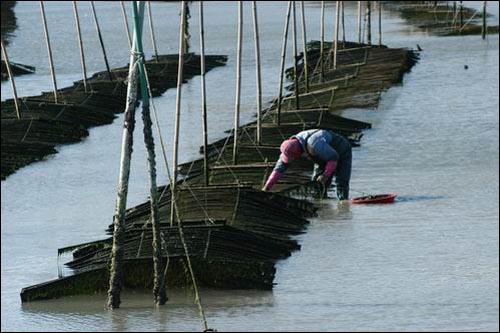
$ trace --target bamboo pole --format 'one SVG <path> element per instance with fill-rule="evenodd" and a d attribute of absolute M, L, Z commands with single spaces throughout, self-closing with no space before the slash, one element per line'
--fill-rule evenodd
<path fill-rule="evenodd" d="M 324 80 L 324 47 L 325 27 L 324 25 L 325 21 L 325 1 L 321 1 L 321 12 L 320 33 L 320 59 L 319 57 L 320 65 L 320 79 L 322 83 Z"/>
<path fill-rule="evenodd" d="M 151 6 L 151 1 L 147 1 L 147 5 L 149 22 L 150 31 L 152 43 L 153 45 L 156 62 L 160 61 L 159 60 L 157 45 L 155 37 L 153 21 Z"/>
<path fill-rule="evenodd" d="M 114 224 L 112 252 L 110 270 L 110 275 L 107 304 L 108 308 L 112 309 L 119 308 L 121 301 L 120 296 L 123 283 L 123 275 L 122 264 L 124 253 L 125 220 L 131 157 L 133 144 L 133 133 L 135 126 L 135 110 L 137 98 L 137 85 L 138 69 L 136 65 L 136 54 L 132 52 L 130 56 L 127 92 L 127 103 L 124 116 L 124 126 L 122 140 L 120 163 L 120 169 L 116 205 L 113 226 Z M 144 7 L 144 3 L 140 1 L 138 18 L 139 24 L 134 27 L 134 35 L 142 36 L 142 30 Z M 133 45 L 132 49 L 135 49 L 135 43 L 136 37 L 134 37 Z"/>
<path fill-rule="evenodd" d="M 6 49 L 4 43 L 3 36 L 1 39 L 1 50 L 4 60 L 8 74 L 13 94 L 14 100 L 15 109 L 16 109 L 17 118 L 20 119 L 21 117 L 20 109 L 18 99 L 17 91 L 14 79 Z"/>
<path fill-rule="evenodd" d="M 253 17 L 254 38 L 255 48 L 256 70 L 256 85 L 257 107 L 257 123 L 256 144 L 261 146 L 262 142 L 262 130 L 261 126 L 262 110 L 262 93 L 261 70 L 260 45 L 259 28 L 258 24 L 257 5 L 257 1 L 252 1 Z"/>
<path fill-rule="evenodd" d="M 361 12 L 362 6 L 362 1 L 358 1 L 358 43 L 361 44 L 362 38 L 362 30 L 361 32 L 362 24 L 362 19 L 361 21 L 362 14 L 361 16 L 362 10 Z"/>
<path fill-rule="evenodd" d="M 486 9 L 487 5 L 487 1 L 483 1 L 483 5 L 482 22 L 482 39 L 484 40 L 486 39 L 487 31 L 487 11 Z"/>
<path fill-rule="evenodd" d="M 87 73 L 85 57 L 81 32 L 80 22 L 78 12 L 77 5 L 76 1 L 72 1 L 76 27 L 77 31 L 77 35 L 79 46 L 80 56 L 82 69 L 83 79 L 84 88 L 85 92 L 88 92 L 87 75 Z"/>
<path fill-rule="evenodd" d="M 366 4 L 366 10 L 367 26 L 366 30 L 367 36 L 367 44 L 370 45 L 372 44 L 371 27 L 371 1 L 367 1 Z"/>
<path fill-rule="evenodd" d="M 40 6 L 42 19 L 43 23 L 46 42 L 48 54 L 49 61 L 49 65 L 52 79 L 53 86 L 54 100 L 55 103 L 59 103 L 58 102 L 57 81 L 54 66 L 51 46 L 49 34 L 47 24 L 44 6 L 44 2 L 40 0 Z"/>
<path fill-rule="evenodd" d="M 460 9 L 459 7 L 460 15 L 460 28 L 461 30 L 464 24 L 463 7 L 463 1 L 460 1 Z"/>
<path fill-rule="evenodd" d="M 342 31 L 342 44 L 344 48 L 345 46 L 346 39 L 345 26 L 345 16 L 344 5 L 344 1 L 342 1 L 340 2 L 341 6 L 341 13 Z"/>
<path fill-rule="evenodd" d="M 199 25 L 200 33 L 200 46 L 201 88 L 202 119 L 203 133 L 203 140 L 204 168 L 204 174 L 205 186 L 209 186 L 209 175 L 208 152 L 208 130 L 206 94 L 205 77 L 206 72 L 205 57 L 204 30 L 204 24 L 203 1 L 199 1 L 199 17 L 200 21 Z"/>
<path fill-rule="evenodd" d="M 127 35 L 129 46 L 130 50 L 132 47 L 132 43 L 130 31 L 129 27 L 128 22 L 127 16 L 124 4 L 124 1 L 120 1 L 122 14 L 124 21 L 125 28 Z"/>
<path fill-rule="evenodd" d="M 338 44 L 339 34 L 339 17 L 340 5 L 340 1 L 336 1 L 336 11 L 335 18 L 336 16 L 335 25 L 334 45 L 333 60 L 333 69 L 336 69 L 337 67 Z"/>
<path fill-rule="evenodd" d="M 112 77 L 111 71 L 108 60 L 106 52 L 105 47 L 100 28 L 96 13 L 95 7 L 94 5 L 94 1 L 90 1 L 91 6 L 95 25 L 98 36 L 103 53 L 103 55 L 109 79 L 111 81 L 113 80 Z"/>
<path fill-rule="evenodd" d="M 382 46 L 382 1 L 378 1 L 378 39 L 378 45 L 381 46 Z"/>
<path fill-rule="evenodd" d="M 233 164 L 236 165 L 237 163 L 238 136 L 239 123 L 240 119 L 240 111 L 241 89 L 241 66 L 242 54 L 243 20 L 243 9 L 242 2 L 238 0 L 238 7 L 237 46 L 237 53 L 236 76 L 236 96 L 235 101 L 234 124 L 234 130 L 233 153 Z"/>
<path fill-rule="evenodd" d="M 140 58 L 138 62 L 139 66 L 140 86 L 142 106 L 142 116 L 144 127 L 144 140 L 147 152 L 147 157 L 149 170 L 148 174 L 150 189 L 151 222 L 152 228 L 153 270 L 154 274 L 153 279 L 153 289 L 154 301 L 156 305 L 165 305 L 167 298 L 164 282 L 163 271 L 163 260 L 161 251 L 160 222 L 160 215 L 158 205 L 158 193 L 156 171 L 156 159 L 154 138 L 152 132 L 152 123 L 150 111 L 149 91 L 147 83 L 144 54 L 143 55 L 142 36 L 135 34 L 135 50 L 139 54 Z M 133 6 L 134 16 L 134 24 L 138 26 L 139 22 L 138 11 L 135 2 Z"/>
<path fill-rule="evenodd" d="M 288 3 L 285 24 L 283 38 L 282 46 L 281 59 L 280 68 L 280 72 L 279 91 L 277 105 L 277 125 L 280 126 L 280 121 L 283 92 L 283 88 L 285 68 L 285 61 L 287 45 L 288 34 L 291 9 L 292 1 L 288 1 Z"/>
<path fill-rule="evenodd" d="M 295 106 L 296 110 L 300 110 L 299 91 L 299 83 L 298 62 L 298 58 L 297 35 L 297 25 L 296 8 L 296 4 L 294 0 L 293 3 L 293 39 L 293 46 L 294 80 L 294 86 Z"/>
<path fill-rule="evenodd" d="M 305 8 L 304 1 L 300 1 L 301 7 L 301 24 L 302 32 L 303 44 L 304 66 L 304 72 L 305 88 L 306 92 L 309 92 L 309 69 L 308 60 L 307 45 L 307 41 L 305 15 Z"/>
<path fill-rule="evenodd" d="M 185 52 L 185 40 L 186 8 L 186 1 L 181 1 L 181 15 L 179 39 L 179 50 L 177 84 L 176 107 L 173 154 L 173 176 L 171 188 L 172 193 L 171 196 L 171 211 L 170 220 L 172 227 L 174 223 L 176 212 L 177 189 L 178 167 L 178 151 L 180 131 L 181 100 L 182 94 L 183 73 Z"/>

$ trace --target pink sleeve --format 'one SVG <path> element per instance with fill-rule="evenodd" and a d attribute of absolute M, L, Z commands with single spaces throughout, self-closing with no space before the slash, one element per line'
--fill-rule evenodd
<path fill-rule="evenodd" d="M 327 179 L 332 176 L 337 166 L 337 162 L 332 160 L 331 160 L 326 163 L 325 170 L 323 174 Z"/>
<path fill-rule="evenodd" d="M 271 174 L 267 181 L 265 185 L 266 190 L 271 190 L 271 189 L 277 182 L 282 175 L 282 172 L 274 170 Z"/>

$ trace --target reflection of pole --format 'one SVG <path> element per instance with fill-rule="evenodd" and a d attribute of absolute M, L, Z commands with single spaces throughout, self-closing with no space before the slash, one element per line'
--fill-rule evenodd
<path fill-rule="evenodd" d="M 325 29 L 324 25 L 325 21 L 325 1 L 321 1 L 321 13 L 320 32 L 321 36 L 320 47 L 320 60 L 319 58 L 320 64 L 320 77 L 322 83 L 324 80 L 324 43 Z"/>
<path fill-rule="evenodd" d="M 305 88 L 306 92 L 309 92 L 309 74 L 308 76 L 309 69 L 308 65 L 307 44 L 306 25 L 305 18 L 305 14 L 304 1 L 300 1 L 301 7 L 301 23 L 302 31 L 303 43 L 304 65 L 304 72 Z"/>
<path fill-rule="evenodd" d="M 336 1 L 336 14 L 335 29 L 334 44 L 333 63 L 333 69 L 336 69 L 337 67 L 337 55 L 338 49 L 339 29 L 339 17 L 340 5 L 340 1 Z"/>
<path fill-rule="evenodd" d="M 371 45 L 371 1 L 367 1 L 366 6 L 367 27 L 367 44 L 370 45 Z"/>
<path fill-rule="evenodd" d="M 257 136 L 256 141 L 257 145 L 261 145 L 262 135 L 261 121 L 262 103 L 262 95 L 261 72 L 260 47 L 259 32 L 257 10 L 257 2 L 252 0 L 253 17 L 254 37 L 255 47 L 256 69 L 256 84 L 257 106 Z"/>
<path fill-rule="evenodd" d="M 138 69 L 136 63 L 136 55 L 132 52 L 130 56 L 127 93 L 127 103 L 124 116 L 124 122 L 121 151 L 119 179 L 116 204 L 114 219 L 113 242 L 111 254 L 110 276 L 107 303 L 108 308 L 113 309 L 119 307 L 121 302 L 120 296 L 123 283 L 123 275 L 122 264 L 124 255 L 125 227 L 125 220 L 129 178 L 130 174 L 130 166 L 133 142 L 133 134 L 135 126 L 135 110 L 137 98 L 137 79 Z M 143 2 L 139 2 L 139 18 L 134 18 L 134 22 L 139 22 L 139 25 L 134 25 L 134 35 L 142 33 L 142 27 L 144 7 Z M 133 50 L 135 47 L 135 42 L 137 38 L 134 38 Z M 133 14 L 136 15 L 136 10 Z"/>
<path fill-rule="evenodd" d="M 2 56 L 3 56 L 6 67 L 11 85 L 14 97 L 14 103 L 16 111 L 17 117 L 19 119 L 21 118 L 20 109 L 18 102 L 17 92 L 12 72 L 9 59 L 4 45 L 3 36 L 1 39 L 1 46 Z"/>
<path fill-rule="evenodd" d="M 49 62 L 50 69 L 52 80 L 53 85 L 54 99 L 55 103 L 58 103 L 57 84 L 56 76 L 54 68 L 52 53 L 51 46 L 48 29 L 47 25 L 45 12 L 44 7 L 44 2 L 40 1 L 41 14 L 43 23 L 46 42 L 47 46 Z"/>
<path fill-rule="evenodd" d="M 112 81 L 112 77 L 110 68 L 105 48 L 101 32 L 96 13 L 94 3 L 94 1 L 90 1 L 93 15 L 93 18 L 95 23 L 96 29 L 100 43 L 103 53 L 105 63 L 108 75 L 110 81 Z"/>
<path fill-rule="evenodd" d="M 176 107 L 173 154 L 173 177 L 171 187 L 171 212 L 170 221 L 173 226 L 175 218 L 177 203 L 176 201 L 177 195 L 178 161 L 178 152 L 179 140 L 180 122 L 181 102 L 181 98 L 183 78 L 183 72 L 185 52 L 185 45 L 186 47 L 185 38 L 186 10 L 186 1 L 181 1 L 181 16 L 179 40 L 179 47 L 178 70 L 177 84 Z"/>
<path fill-rule="evenodd" d="M 123 15 L 124 23 L 128 39 L 129 47 L 130 48 L 132 48 L 132 45 L 131 36 L 128 24 L 127 15 L 125 10 L 124 1 L 120 1 L 122 14 Z"/>
<path fill-rule="evenodd" d="M 199 25 L 200 33 L 200 52 L 201 84 L 201 93 L 202 115 L 203 136 L 204 168 L 204 174 L 205 186 L 209 186 L 209 176 L 208 153 L 208 136 L 207 113 L 206 93 L 205 80 L 205 74 L 206 70 L 205 65 L 205 55 L 204 32 L 203 2 L 204 1 L 199 1 L 199 17 L 200 21 Z"/>
<path fill-rule="evenodd" d="M 297 27 L 296 6 L 295 1 L 293 1 L 293 49 L 294 55 L 293 53 L 294 67 L 294 78 L 295 104 L 296 110 L 300 110 L 299 94 L 299 90 L 298 67 L 298 59 L 297 36 Z"/>
<path fill-rule="evenodd" d="M 378 45 L 381 46 L 382 46 L 382 1 L 378 1 L 378 21 L 379 19 L 378 26 Z"/>
<path fill-rule="evenodd" d="M 152 13 L 151 6 L 151 2 L 149 1 L 147 1 L 148 16 L 149 20 L 149 24 L 151 36 L 151 38 L 154 50 L 155 56 L 157 62 L 159 61 L 158 54 L 157 46 L 155 36 L 154 30 Z"/>
<path fill-rule="evenodd" d="M 482 29 L 482 38 L 483 40 L 486 39 L 487 29 L 487 18 L 486 20 L 487 14 L 486 8 L 487 4 L 487 1 L 483 1 L 483 15 L 482 22 L 483 22 Z"/>
<path fill-rule="evenodd" d="M 277 106 L 277 125 L 280 125 L 280 120 L 282 100 L 283 88 L 284 77 L 285 69 L 285 61 L 287 44 L 289 25 L 292 1 L 288 1 L 286 17 L 284 30 L 281 56 L 280 71 L 279 93 L 278 97 Z"/>
<path fill-rule="evenodd" d="M 87 79 L 87 75 L 85 58 L 83 45 L 80 26 L 80 22 L 77 8 L 77 4 L 76 1 L 72 1 L 73 5 L 75 19 L 77 31 L 79 46 L 81 62 L 83 75 L 83 81 L 85 92 L 88 92 Z"/>
<path fill-rule="evenodd" d="M 362 25 L 361 22 L 361 7 L 362 1 L 358 1 L 358 42 L 360 45 L 362 40 L 361 35 L 362 37 L 361 29 Z"/>
<path fill-rule="evenodd" d="M 236 96 L 235 101 L 234 124 L 234 131 L 233 154 L 233 164 L 236 165 L 237 163 L 237 149 L 240 114 L 241 85 L 241 70 L 242 48 L 243 19 L 243 9 L 242 2 L 238 0 L 238 10 L 237 45 L 237 54 L 236 77 Z"/>

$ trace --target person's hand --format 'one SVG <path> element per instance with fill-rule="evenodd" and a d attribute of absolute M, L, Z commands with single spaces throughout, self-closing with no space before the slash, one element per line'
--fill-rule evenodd
<path fill-rule="evenodd" d="M 321 184 L 324 185 L 326 185 L 327 181 L 327 178 L 323 175 L 321 175 L 317 177 L 316 181 Z"/>

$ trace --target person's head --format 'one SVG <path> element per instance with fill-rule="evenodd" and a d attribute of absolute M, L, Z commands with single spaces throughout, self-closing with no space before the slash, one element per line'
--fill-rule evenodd
<path fill-rule="evenodd" d="M 302 147 L 299 140 L 295 138 L 290 139 L 286 140 L 281 144 L 280 150 L 281 152 L 280 158 L 283 162 L 287 164 L 296 159 L 300 157 L 302 153 Z"/>

